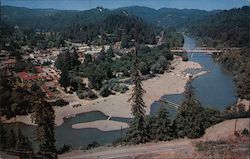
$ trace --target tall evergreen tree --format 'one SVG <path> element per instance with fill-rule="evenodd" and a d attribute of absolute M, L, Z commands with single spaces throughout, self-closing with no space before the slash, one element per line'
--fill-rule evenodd
<path fill-rule="evenodd" d="M 21 130 L 20 129 L 19 127 L 17 134 L 17 139 L 16 150 L 19 151 L 26 152 L 28 151 L 32 151 L 32 145 L 30 141 L 23 135 Z"/>
<path fill-rule="evenodd" d="M 93 61 L 92 56 L 89 54 L 85 54 L 84 63 L 86 65 L 87 65 Z"/>
<path fill-rule="evenodd" d="M 1 140 L 0 145 L 0 150 L 2 150 L 2 149 L 6 148 L 7 140 L 6 132 L 3 125 L 1 121 L 0 122 L 0 142 Z"/>
<path fill-rule="evenodd" d="M 147 116 L 146 119 L 146 128 L 149 139 L 150 140 L 156 140 L 157 136 L 156 132 L 157 126 L 157 122 L 156 124 L 157 118 L 156 116 L 149 117 L 151 116 Z"/>
<path fill-rule="evenodd" d="M 176 128 L 176 135 L 179 137 L 183 137 L 187 136 L 189 138 L 197 138 L 203 135 L 205 130 L 205 126 L 204 123 L 206 122 L 205 118 L 204 109 L 201 105 L 200 102 L 195 99 L 193 88 L 190 83 L 188 83 L 186 88 L 185 95 L 185 99 L 178 111 L 177 115 L 175 119 L 175 123 L 174 127 Z"/>
<path fill-rule="evenodd" d="M 132 101 L 132 106 L 131 110 L 134 117 L 134 118 L 126 135 L 126 139 L 129 143 L 133 144 L 144 143 L 148 141 L 148 137 L 146 133 L 145 116 L 145 112 L 144 108 L 146 107 L 144 102 L 143 99 L 143 95 L 145 94 L 145 90 L 142 87 L 142 80 L 138 65 L 137 49 L 136 51 L 135 49 L 135 57 L 133 65 L 133 70 L 132 75 L 131 77 L 135 85 L 133 88 L 132 93 L 132 97 L 128 100 L 131 101 Z"/>
<path fill-rule="evenodd" d="M 169 113 L 165 108 L 161 107 L 158 113 L 158 116 L 156 120 L 156 131 L 155 133 L 157 134 L 156 137 L 157 140 L 162 141 L 170 140 L 171 138 L 171 120 L 169 118 Z"/>
<path fill-rule="evenodd" d="M 66 66 L 63 66 L 61 70 L 61 72 L 59 82 L 61 85 L 62 86 L 66 89 L 66 87 L 68 87 L 70 83 L 69 72 L 69 71 Z"/>
<path fill-rule="evenodd" d="M 12 128 L 9 134 L 7 142 L 8 140 L 8 145 L 7 143 L 8 147 L 7 145 L 8 149 L 14 149 L 15 151 L 16 147 L 17 139 L 16 140 L 16 135 L 13 129 Z"/>
<path fill-rule="evenodd" d="M 78 60 L 79 57 L 75 48 L 73 48 L 73 49 L 70 53 L 70 59 L 71 65 L 71 69 L 78 70 L 79 69 L 79 65 L 82 63 Z"/>
<path fill-rule="evenodd" d="M 54 129 L 55 121 L 54 123 L 55 117 L 54 111 L 51 105 L 44 99 L 43 95 L 39 94 L 39 95 L 35 104 L 35 111 L 33 115 L 32 113 L 32 117 L 34 121 L 37 126 L 35 132 L 36 141 L 39 143 L 39 153 L 53 155 L 55 152 L 56 151 L 55 146 L 55 140 Z"/>

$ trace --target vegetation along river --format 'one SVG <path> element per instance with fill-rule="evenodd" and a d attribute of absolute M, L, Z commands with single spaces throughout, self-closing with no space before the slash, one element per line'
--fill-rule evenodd
<path fill-rule="evenodd" d="M 209 72 L 208 73 L 192 80 L 192 84 L 195 89 L 195 93 L 200 102 L 201 102 L 202 106 L 215 108 L 221 110 L 223 110 L 226 106 L 234 104 L 237 100 L 235 91 L 235 87 L 232 74 L 228 71 L 221 65 L 213 60 L 213 59 L 210 55 L 202 53 L 194 53 L 192 56 L 188 53 L 189 60 L 197 62 L 201 64 L 204 70 Z M 60 126 L 55 128 L 56 140 L 56 145 L 59 149 L 64 144 L 69 144 L 76 148 L 85 148 L 90 142 L 91 144 L 94 140 L 100 144 L 107 144 L 113 142 L 121 137 L 121 131 L 115 131 L 103 132 L 96 129 L 72 129 L 71 126 L 76 123 L 93 121 L 98 120 L 107 119 L 108 117 L 102 113 L 97 111 L 93 111 L 95 112 L 91 112 L 80 114 L 70 119 L 66 119 L 64 123 Z M 34 128 L 34 126 L 29 126 L 24 124 L 18 123 L 16 125 L 22 129 L 23 133 L 27 136 L 32 140 Z M 168 95 L 162 96 L 162 98 L 181 105 L 183 98 L 183 94 L 174 94 L 172 95 Z M 196 47 L 196 41 L 192 38 L 185 36 L 185 40 L 184 47 L 192 48 Z M 151 110 L 150 114 L 153 115 L 157 112 L 161 105 L 157 100 L 151 106 Z M 173 107 L 167 107 L 173 119 L 176 113 L 176 109 Z M 110 120 L 123 121 L 128 121 L 128 119 L 122 118 L 114 118 Z M 5 127 L 14 128 L 16 124 L 5 124 Z M 192 72 L 197 70 L 187 70 L 187 72 Z M 124 136 L 125 131 L 123 131 Z"/>

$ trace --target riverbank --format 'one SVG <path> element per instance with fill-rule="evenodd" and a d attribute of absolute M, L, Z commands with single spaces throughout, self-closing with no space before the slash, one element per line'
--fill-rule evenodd
<path fill-rule="evenodd" d="M 73 107 L 69 105 L 62 107 L 54 107 L 56 117 L 55 118 L 55 122 L 57 126 L 63 124 L 65 118 L 69 118 L 73 117 L 78 114 L 94 111 L 100 111 L 108 116 L 115 117 L 132 118 L 131 109 L 131 104 L 127 101 L 131 97 L 132 91 L 132 86 L 129 86 L 129 91 L 123 94 L 118 94 L 109 96 L 105 98 L 99 98 L 95 100 L 90 101 L 86 100 L 80 100 L 76 95 L 72 94 L 65 94 L 65 100 L 77 101 L 83 106 L 77 107 Z M 185 70 L 190 69 L 200 69 L 202 68 L 200 64 L 196 62 L 189 61 L 184 63 L 180 57 L 175 57 L 170 66 L 175 68 L 171 72 L 167 72 L 154 78 L 143 81 L 143 87 L 146 91 L 144 99 L 146 106 L 146 114 L 150 114 L 150 107 L 153 102 L 160 99 L 161 96 L 171 94 L 179 94 L 184 92 L 185 86 L 189 79 L 186 75 Z M 15 121 L 24 123 L 30 125 L 34 125 L 31 120 L 30 115 L 26 116 L 17 116 L 16 121 L 14 118 L 7 120 L 2 121 L 8 123 L 15 122 Z M 102 122 L 99 127 L 97 124 L 96 128 L 100 128 L 103 123 L 104 124 L 108 124 L 106 122 Z M 194 75 L 195 78 L 198 75 Z"/>

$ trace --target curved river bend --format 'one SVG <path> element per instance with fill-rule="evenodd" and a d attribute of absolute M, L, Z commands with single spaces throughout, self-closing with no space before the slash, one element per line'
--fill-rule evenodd
<path fill-rule="evenodd" d="M 191 54 L 189 54 L 189 60 L 197 62 L 201 64 L 204 70 L 209 71 L 207 74 L 200 76 L 192 81 L 192 85 L 193 85 L 195 89 L 195 93 L 197 97 L 200 101 L 203 106 L 217 108 L 215 109 L 223 110 L 226 106 L 234 104 L 237 100 L 235 92 L 235 87 L 232 74 L 223 68 L 219 63 L 215 62 L 211 56 L 203 53 L 194 53 L 191 59 Z M 108 117 L 101 112 L 95 111 L 96 112 L 91 112 L 80 114 L 74 117 L 75 118 L 66 119 L 64 123 L 60 126 L 55 128 L 56 140 L 56 145 L 58 148 L 65 144 L 71 144 L 75 148 L 84 148 L 90 143 L 96 141 L 101 144 L 106 144 L 111 143 L 120 138 L 122 132 L 118 131 L 101 132 L 97 129 L 72 129 L 71 126 L 76 123 L 93 121 L 98 120 L 107 119 Z M 20 127 L 23 132 L 27 137 L 28 135 L 32 141 L 34 126 L 30 126 L 23 124 L 18 123 L 16 127 Z M 183 94 L 175 94 L 173 95 L 167 95 L 162 97 L 176 103 L 181 103 L 183 99 Z M 196 41 L 189 37 L 185 36 L 185 40 L 184 47 L 193 48 L 196 46 Z M 159 102 L 155 101 L 151 106 L 151 110 L 150 114 L 153 115 L 157 112 L 160 106 Z M 175 117 L 176 112 L 175 108 L 167 107 L 173 119 L 174 115 Z M 118 118 L 114 118 L 110 120 L 123 121 L 127 121 L 130 119 Z M 16 124 L 5 124 L 5 126 L 9 128 L 13 128 Z M 191 72 L 196 70 L 189 70 L 186 72 Z"/>
<path fill-rule="evenodd" d="M 191 81 L 192 85 L 195 89 L 195 94 L 198 100 L 201 102 L 202 106 L 214 108 L 222 111 L 228 106 L 235 104 L 237 100 L 236 88 L 233 79 L 233 75 L 228 71 L 220 64 L 213 59 L 211 55 L 203 53 L 188 53 L 189 60 L 199 63 L 202 66 L 202 70 L 209 72 L 205 74 L 196 78 Z M 183 98 L 183 94 L 174 94 L 170 95 L 162 96 L 162 98 L 176 103 L 181 104 Z M 191 49 L 196 47 L 196 42 L 194 39 L 184 35 L 184 47 L 187 48 L 191 48 Z M 156 101 L 151 107 L 151 114 L 155 114 L 160 107 L 160 103 Z M 174 108 L 168 107 L 169 111 L 173 118 L 176 113 L 176 111 Z M 192 73 L 198 70 L 188 70 L 186 72 Z"/>

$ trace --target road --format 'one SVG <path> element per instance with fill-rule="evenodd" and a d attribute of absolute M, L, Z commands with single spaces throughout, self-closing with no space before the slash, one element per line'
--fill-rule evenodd
<path fill-rule="evenodd" d="M 150 158 L 155 154 L 162 154 L 160 153 L 175 155 L 173 154 L 178 154 L 178 156 L 184 156 L 186 157 L 190 155 L 191 156 L 195 149 L 195 147 L 191 145 L 191 140 L 185 139 L 173 141 L 168 142 L 154 143 L 145 144 L 133 146 L 117 147 L 111 147 L 102 149 L 96 149 L 93 151 L 89 151 L 85 153 L 82 152 L 84 151 L 76 151 L 60 156 L 59 157 L 59 158 L 64 159 L 118 159 L 123 159 L 132 158 L 140 156 L 143 158 Z"/>

